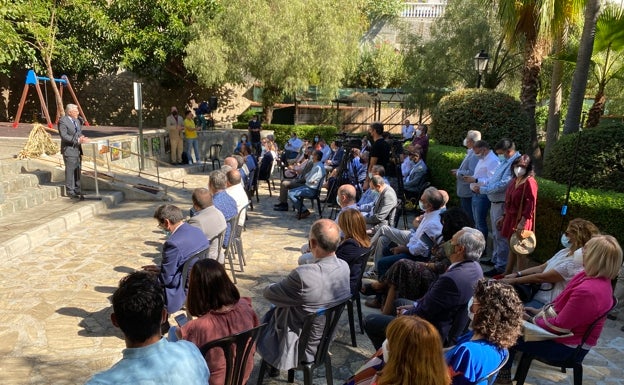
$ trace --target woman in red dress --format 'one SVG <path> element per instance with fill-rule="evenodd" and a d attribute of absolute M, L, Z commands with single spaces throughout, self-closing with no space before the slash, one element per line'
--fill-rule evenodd
<path fill-rule="evenodd" d="M 535 231 L 535 217 L 538 186 L 534 177 L 532 159 L 527 155 L 523 155 L 514 160 L 511 167 L 513 177 L 508 186 L 506 192 L 504 213 L 497 223 L 502 236 L 509 239 L 515 232 L 521 237 L 523 230 Z M 526 267 L 526 258 L 517 254 L 510 247 L 509 257 L 504 275 L 511 274 L 516 266 L 518 272 Z"/>

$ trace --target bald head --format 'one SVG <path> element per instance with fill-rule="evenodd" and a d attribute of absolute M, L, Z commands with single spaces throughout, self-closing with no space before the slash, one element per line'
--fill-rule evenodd
<path fill-rule="evenodd" d="M 227 183 L 228 187 L 240 184 L 242 179 L 241 176 L 240 171 L 239 171 L 235 169 L 228 171 L 226 175 L 227 177 Z"/>
<path fill-rule="evenodd" d="M 345 184 L 340 186 L 337 193 L 339 203 L 341 207 L 346 207 L 352 205 L 356 203 L 356 190 L 354 186 L 350 184 Z"/>
<path fill-rule="evenodd" d="M 213 205 L 212 195 L 207 188 L 198 188 L 193 191 L 192 196 L 192 201 L 194 206 L 196 210 L 202 210 L 208 207 Z"/>
<path fill-rule="evenodd" d="M 310 247 L 311 251 L 315 258 L 321 258 L 335 255 L 335 252 L 340 242 L 340 230 L 338 226 L 334 221 L 327 219 L 321 219 L 314 222 L 309 233 Z"/>
<path fill-rule="evenodd" d="M 233 169 L 237 169 L 238 168 L 238 164 L 237 160 L 233 157 L 226 157 L 224 160 L 224 165 L 228 165 L 229 166 Z"/>

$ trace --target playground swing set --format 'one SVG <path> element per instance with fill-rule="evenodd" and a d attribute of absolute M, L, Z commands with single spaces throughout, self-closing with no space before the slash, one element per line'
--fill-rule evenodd
<path fill-rule="evenodd" d="M 47 82 L 52 80 L 50 78 L 46 77 L 37 76 L 32 68 L 27 74 L 24 89 L 18 106 L 18 110 L 12 127 L 17 128 L 30 88 L 30 86 L 34 86 L 40 101 L 42 112 L 46 119 L 48 129 L 53 129 L 53 126 L 48 109 L 47 90 Z M 60 86 L 59 91 L 62 101 L 63 95 L 63 89 L 66 87 L 72 97 L 74 104 L 76 104 L 78 108 L 79 114 L 84 120 L 84 125 L 90 126 L 67 76 L 63 75 L 60 79 L 52 79 Z M 60 118 L 61 106 L 57 106 L 56 117 L 54 123 L 57 124 Z M 40 82 L 44 82 L 44 86 L 46 91 L 45 98 L 40 86 Z"/>

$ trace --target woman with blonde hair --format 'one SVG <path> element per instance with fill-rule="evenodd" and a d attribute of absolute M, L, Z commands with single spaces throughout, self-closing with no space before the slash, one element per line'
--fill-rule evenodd
<path fill-rule="evenodd" d="M 364 218 L 360 211 L 351 208 L 341 212 L 338 217 L 338 225 L 343 234 L 343 240 L 338 247 L 336 251 L 336 256 L 349 264 L 350 272 L 350 285 L 352 295 L 359 293 L 358 283 L 361 271 L 362 262 L 361 258 L 367 256 L 363 255 L 370 249 L 371 244 L 369 238 L 366 233 L 366 223 Z"/>
<path fill-rule="evenodd" d="M 582 360 L 592 346 L 596 345 L 605 323 L 605 315 L 613 306 L 613 293 L 611 281 L 618 276 L 623 258 L 622 249 L 614 237 L 607 235 L 598 235 L 589 240 L 583 248 L 583 260 L 584 270 L 577 274 L 560 294 L 548 305 L 549 311 L 544 313 L 538 313 L 538 309 L 527 307 L 526 312 L 536 315 L 528 319 L 541 328 L 555 334 L 561 335 L 571 333 L 572 336 L 549 340 L 525 342 L 522 338 L 510 351 L 510 359 L 500 374 L 501 378 L 497 382 L 503 384 L 511 384 L 511 368 L 515 351 L 527 352 L 538 358 L 548 358 L 557 357 L 561 360 L 565 360 L 575 354 L 577 360 Z M 579 353 L 577 353 L 577 347 L 581 342 L 591 326 L 597 319 L 598 321 L 594 326 Z"/>
<path fill-rule="evenodd" d="M 505 283 L 483 279 L 478 282 L 472 299 L 468 307 L 469 316 L 472 320 L 470 326 L 471 330 L 459 339 L 457 344 L 446 352 L 445 356 L 452 374 L 453 385 L 458 385 L 481 384 L 489 374 L 496 370 L 509 354 L 507 349 L 514 345 L 521 332 L 522 326 L 523 305 L 513 287 Z"/>

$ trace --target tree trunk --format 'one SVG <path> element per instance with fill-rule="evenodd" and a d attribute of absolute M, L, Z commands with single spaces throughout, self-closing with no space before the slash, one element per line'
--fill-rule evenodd
<path fill-rule="evenodd" d="M 525 59 L 522 71 L 522 86 L 520 98 L 522 106 L 528 117 L 529 123 L 530 137 L 529 154 L 533 160 L 536 173 L 541 172 L 541 152 L 538 141 L 535 114 L 538 91 L 539 91 L 539 76 L 541 69 L 543 58 L 543 47 L 539 42 L 535 41 L 532 43 L 528 41 L 525 45 Z"/>
<path fill-rule="evenodd" d="M 282 95 L 282 89 L 278 87 L 266 84 L 265 84 L 263 88 L 262 94 L 263 104 L 263 122 L 266 124 L 271 124 L 272 119 L 273 115 L 274 105 L 281 99 Z"/>
<path fill-rule="evenodd" d="M 561 114 L 562 92 L 563 64 L 562 60 L 556 60 L 553 64 L 553 70 L 551 82 L 550 98 L 548 116 L 547 122 L 546 141 L 543 157 L 543 161 L 546 162 L 554 145 L 557 141 L 559 136 Z M 556 42 L 555 53 L 560 53 L 563 45 L 562 35 L 559 35 Z"/>
<path fill-rule="evenodd" d="M 603 116 L 606 99 L 604 92 L 604 89 L 599 89 L 599 90 L 595 97 L 594 102 L 588 113 L 586 127 L 590 128 L 595 127 L 599 124 L 602 114 Z"/>
<path fill-rule="evenodd" d="M 577 60 L 577 64 L 573 76 L 569 104 L 564 126 L 563 134 L 569 134 L 579 131 L 580 120 L 589 72 L 591 57 L 593 50 L 594 39 L 597 19 L 599 15 L 601 7 L 600 0 L 587 0 L 584 15 L 584 24 L 578 53 Z"/>
<path fill-rule="evenodd" d="M 61 118 L 65 114 L 62 97 L 61 97 L 58 85 L 54 80 L 54 76 L 53 71 L 51 64 L 51 58 L 45 58 L 46 64 L 46 70 L 48 78 L 50 78 L 50 85 L 53 91 L 55 97 L 56 105 L 56 115 L 52 116 L 52 111 L 50 111 L 49 106 L 46 106 L 51 116 L 49 117 L 55 121 L 57 117 Z"/>
<path fill-rule="evenodd" d="M 274 105 L 269 105 L 263 104 L 263 115 L 262 122 L 266 124 L 271 124 L 274 109 Z"/>

